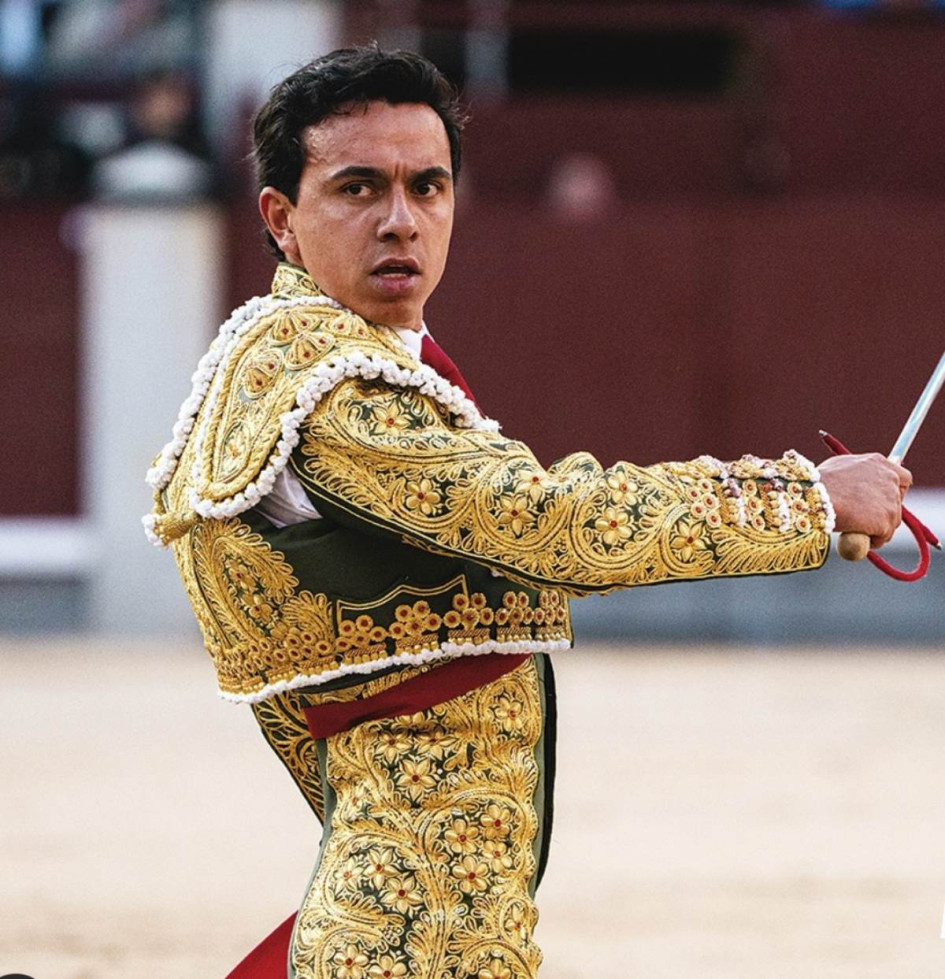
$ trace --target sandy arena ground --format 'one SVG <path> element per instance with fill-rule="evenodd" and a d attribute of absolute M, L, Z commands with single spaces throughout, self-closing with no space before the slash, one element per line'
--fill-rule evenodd
<path fill-rule="evenodd" d="M 545 979 L 941 979 L 945 974 L 945 942 L 940 937 L 945 889 L 945 658 L 940 651 L 751 651 L 588 647 L 557 658 L 560 702 L 559 777 L 551 866 L 539 895 Z M 219 979 L 297 904 L 314 860 L 320 831 L 247 711 L 216 699 L 209 664 L 198 648 L 166 648 L 157 643 L 5 642 L 0 647 L 3 673 L 0 706 L 0 973 L 23 972 L 38 979 Z"/>

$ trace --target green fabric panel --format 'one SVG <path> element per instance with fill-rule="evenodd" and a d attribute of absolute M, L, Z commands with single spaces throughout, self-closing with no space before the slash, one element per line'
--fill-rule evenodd
<path fill-rule="evenodd" d="M 488 568 L 478 564 L 428 552 L 399 540 L 375 536 L 362 530 L 342 525 L 327 517 L 277 529 L 253 509 L 242 515 L 242 519 L 274 548 L 283 554 L 299 580 L 299 588 L 326 595 L 331 599 L 358 603 L 371 601 L 402 585 L 423 589 L 437 589 L 461 574 L 465 577 L 470 592 L 484 592 L 492 607 L 500 607 L 503 595 L 509 590 L 524 591 L 534 600 L 539 590 L 495 576 Z M 391 599 L 388 607 L 378 606 L 377 621 L 388 611 L 391 615 L 403 598 Z"/>

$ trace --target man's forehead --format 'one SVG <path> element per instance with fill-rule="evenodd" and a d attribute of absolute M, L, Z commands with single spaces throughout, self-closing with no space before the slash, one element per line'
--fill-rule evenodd
<path fill-rule="evenodd" d="M 450 147 L 444 124 L 432 107 L 421 103 L 402 103 L 371 102 L 347 107 L 305 130 L 303 134 L 307 163 L 333 167 L 351 165 L 372 166 L 384 169 L 391 166 L 405 165 L 419 169 L 435 166 L 450 168 Z"/>

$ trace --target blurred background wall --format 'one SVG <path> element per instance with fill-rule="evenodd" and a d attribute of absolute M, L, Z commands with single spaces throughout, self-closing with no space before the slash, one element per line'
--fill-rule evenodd
<path fill-rule="evenodd" d="M 887 451 L 945 344 L 945 4 L 929 2 L 604 2 L 569 0 L 305 0 L 0 0 L 0 361 L 5 381 L 4 466 L 0 472 L 0 628 L 13 631 L 60 629 L 177 635 L 194 630 L 169 556 L 147 546 L 138 519 L 150 506 L 143 473 L 168 436 L 195 362 L 229 309 L 267 289 L 273 266 L 262 243 L 248 154 L 248 120 L 271 86 L 304 61 L 348 42 L 419 49 L 460 84 L 471 112 L 451 265 L 427 312 L 431 328 L 462 367 L 485 409 L 547 461 L 582 448 L 603 462 L 778 453 L 789 446 L 822 459 L 816 430 L 827 427 L 854 449 Z M 945 641 L 945 573 L 939 561 L 928 580 L 906 587 L 834 559 L 820 575 L 652 589 L 578 603 L 583 633 L 648 638 Z M 939 534 L 945 533 L 944 402 L 934 410 L 909 459 L 918 483 L 914 507 Z M 905 541 L 894 559 L 912 560 Z"/>

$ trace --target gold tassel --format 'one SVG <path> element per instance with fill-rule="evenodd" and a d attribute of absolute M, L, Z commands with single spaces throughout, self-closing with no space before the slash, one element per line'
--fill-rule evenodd
<path fill-rule="evenodd" d="M 195 511 L 191 510 L 178 511 L 156 515 L 154 523 L 154 532 L 166 545 L 188 533 L 202 518 Z"/>

